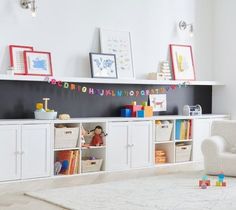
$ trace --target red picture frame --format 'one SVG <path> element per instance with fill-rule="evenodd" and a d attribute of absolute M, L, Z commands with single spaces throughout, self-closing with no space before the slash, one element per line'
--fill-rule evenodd
<path fill-rule="evenodd" d="M 196 78 L 195 75 L 195 69 L 194 65 L 192 49 L 191 45 L 184 45 L 174 44 L 170 44 L 170 53 L 172 64 L 172 68 L 173 72 L 174 80 L 188 80 L 188 81 L 197 79 Z"/>
<path fill-rule="evenodd" d="M 34 51 L 24 51 L 24 58 L 25 70 L 27 75 L 38 76 L 53 76 L 52 64 L 51 59 L 51 54 L 50 52 Z"/>
<path fill-rule="evenodd" d="M 12 45 L 9 45 L 10 64 L 10 66 L 14 72 L 15 75 L 25 75 L 26 73 L 25 71 L 24 56 L 23 52 L 27 50 L 28 51 L 33 51 L 33 47 L 31 46 Z"/>

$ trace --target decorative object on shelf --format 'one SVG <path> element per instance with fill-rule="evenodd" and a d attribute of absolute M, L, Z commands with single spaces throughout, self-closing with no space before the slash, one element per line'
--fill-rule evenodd
<path fill-rule="evenodd" d="M 167 111 L 167 103 L 166 94 L 150 94 L 149 97 L 150 106 L 154 107 L 153 108 L 153 111 L 155 112 L 159 111 L 157 112 L 163 111 Z"/>
<path fill-rule="evenodd" d="M 34 111 L 35 119 L 42 120 L 52 120 L 56 119 L 57 115 L 57 112 L 53 111 L 55 110 L 48 109 L 48 101 L 51 99 L 49 98 L 43 98 L 45 105 L 44 103 L 44 107 L 43 108 L 43 103 L 36 103 L 36 110 Z"/>
<path fill-rule="evenodd" d="M 68 114 L 60 114 L 59 117 L 60 120 L 69 120 L 70 119 L 70 115 Z"/>
<path fill-rule="evenodd" d="M 131 78 L 135 78 L 135 76 L 133 66 L 132 56 L 131 39 L 130 32 L 118 31 L 114 31 L 110 30 L 100 29 L 100 37 L 101 49 L 102 53 L 108 53 L 115 54 L 116 56 L 117 68 L 118 74 L 118 78 L 126 78 L 124 79 Z"/>
<path fill-rule="evenodd" d="M 188 30 L 190 38 L 191 37 L 193 36 L 193 30 L 194 32 L 193 28 L 193 24 L 190 24 L 183 20 L 181 20 L 178 25 L 179 30 L 184 31 Z"/>
<path fill-rule="evenodd" d="M 60 172 L 62 168 L 62 163 L 58 161 L 57 160 L 54 164 L 54 175 L 59 175 Z"/>
<path fill-rule="evenodd" d="M 195 80 L 194 61 L 193 63 L 192 47 L 189 45 L 177 45 L 171 44 L 170 47 L 170 52 L 172 63 L 172 68 L 175 80 Z"/>
<path fill-rule="evenodd" d="M 172 79 L 171 72 L 170 68 L 169 63 L 168 61 L 164 61 L 160 62 L 160 73 L 164 75 L 163 76 L 164 80 L 170 80 Z"/>
<path fill-rule="evenodd" d="M 53 74 L 52 69 L 51 56 L 50 52 L 32 51 L 24 51 L 24 63 L 26 71 L 26 74 L 29 75 L 48 76 L 52 76 Z"/>
<path fill-rule="evenodd" d="M 24 9 L 30 9 L 31 11 L 32 17 L 35 17 L 36 15 L 36 11 L 37 9 L 36 5 L 36 1 L 34 0 L 20 0 L 20 6 Z"/>
<path fill-rule="evenodd" d="M 199 104 L 192 106 L 188 105 L 184 105 L 183 110 L 183 115 L 186 116 L 198 116 L 202 115 L 202 109 L 200 105 Z"/>
<path fill-rule="evenodd" d="M 116 58 L 115 54 L 94 53 L 93 53 L 91 53 L 89 54 L 90 58 L 90 62 L 91 72 L 93 78 L 117 78 L 116 59 Z"/>
<path fill-rule="evenodd" d="M 90 132 L 84 129 L 84 128 L 81 124 L 81 129 L 80 138 L 81 146 L 84 147 L 89 147 L 89 144 L 86 144 L 85 138 L 86 136 L 90 136 Z"/>
<path fill-rule="evenodd" d="M 132 105 L 125 105 L 125 107 L 121 109 L 121 117 L 152 117 L 153 115 L 153 108 L 149 106 L 148 106 L 146 101 L 141 104 L 143 105 L 137 105 L 136 101 L 134 101 L 130 104 Z"/>
<path fill-rule="evenodd" d="M 145 89 L 147 88 L 139 89 L 122 89 L 124 90 L 118 89 L 111 89 L 95 88 L 89 85 L 79 84 L 67 82 L 65 82 L 51 78 L 49 78 L 48 83 L 55 86 L 59 88 L 68 89 L 71 91 L 75 91 L 82 94 L 87 94 L 93 96 L 93 95 L 105 97 L 138 97 L 147 96 L 151 94 L 164 94 L 168 92 L 169 91 L 173 91 L 177 89 L 178 88 L 187 87 L 188 82 L 181 82 L 180 85 L 172 85 L 165 87 L 155 88 L 151 88 Z"/>
<path fill-rule="evenodd" d="M 92 139 L 90 143 L 90 146 L 102 146 L 103 144 L 103 137 L 107 135 L 106 132 L 105 134 L 102 127 L 98 125 L 99 126 L 97 126 L 92 130 L 91 129 L 90 134 L 92 131 L 93 136 L 92 135 Z"/>
<path fill-rule="evenodd" d="M 22 75 L 26 74 L 25 68 L 24 57 L 23 52 L 26 51 L 33 51 L 33 47 L 31 46 L 27 46 L 13 45 L 9 45 L 10 61 L 10 66 L 12 70 L 13 70 L 15 75 Z"/>
<path fill-rule="evenodd" d="M 163 164 L 167 162 L 166 152 L 163 150 L 155 150 L 155 163 L 158 164 Z"/>

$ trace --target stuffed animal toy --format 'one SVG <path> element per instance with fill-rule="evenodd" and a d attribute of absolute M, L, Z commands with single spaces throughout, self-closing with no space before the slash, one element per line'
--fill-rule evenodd
<path fill-rule="evenodd" d="M 88 146 L 90 145 L 85 145 L 85 136 L 90 136 L 89 132 L 87 130 L 86 131 L 82 125 L 81 127 L 81 145 L 84 146 Z"/>
<path fill-rule="evenodd" d="M 103 137 L 107 135 L 108 134 L 105 134 L 101 126 L 96 126 L 95 129 L 94 129 L 89 132 L 93 132 L 93 136 L 91 142 L 90 141 L 90 146 L 99 146 L 103 145 Z"/>

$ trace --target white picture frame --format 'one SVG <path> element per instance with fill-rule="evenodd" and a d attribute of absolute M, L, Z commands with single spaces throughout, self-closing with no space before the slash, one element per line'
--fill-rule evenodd
<path fill-rule="evenodd" d="M 115 55 L 113 54 L 94 53 L 90 53 L 89 56 L 90 56 L 90 60 L 91 72 L 92 78 L 110 78 L 112 79 L 117 78 L 116 59 Z"/>
<path fill-rule="evenodd" d="M 150 106 L 154 107 L 153 108 L 153 111 L 156 112 L 167 111 L 167 99 L 166 94 L 150 94 L 149 97 Z"/>
<path fill-rule="evenodd" d="M 122 31 L 117 31 L 102 29 L 100 29 L 100 37 L 101 51 L 102 53 L 115 54 L 116 56 L 117 72 L 119 80 L 120 79 L 133 79 L 135 78 L 135 74 L 133 66 L 132 50 L 131 43 L 131 39 L 130 32 Z"/>

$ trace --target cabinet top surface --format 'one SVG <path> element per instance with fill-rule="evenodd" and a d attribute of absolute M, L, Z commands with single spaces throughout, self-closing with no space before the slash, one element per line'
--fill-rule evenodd
<path fill-rule="evenodd" d="M 158 120 L 166 120 L 185 119 L 203 119 L 222 118 L 229 118 L 229 115 L 225 114 L 203 114 L 205 115 L 197 116 L 191 116 L 173 115 L 169 115 L 155 116 L 147 118 L 133 118 L 115 117 L 111 117 L 85 118 L 73 118 L 69 120 L 58 120 L 60 119 L 52 120 L 45 120 L 25 119 L 0 119 L 0 125 L 19 124 L 51 124 L 70 123 L 84 123 L 89 122 L 87 123 L 94 122 L 113 122 L 132 121 L 139 121 Z"/>

